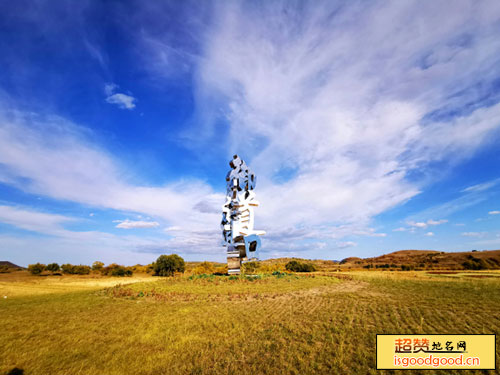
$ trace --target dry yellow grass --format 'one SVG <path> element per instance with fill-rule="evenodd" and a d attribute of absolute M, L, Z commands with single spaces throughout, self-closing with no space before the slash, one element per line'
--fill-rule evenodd
<path fill-rule="evenodd" d="M 100 275 L 87 275 L 83 276 L 79 275 L 47 276 L 35 276 L 30 274 L 26 271 L 18 271 L 14 272 L 0 274 L 0 297 L 12 298 L 13 297 L 60 293 L 83 290 L 93 290 L 116 285 L 122 283 L 131 283 L 150 280 L 153 279 L 151 275 L 135 275 L 132 277 L 121 278 L 113 277 L 104 277 Z"/>
<path fill-rule="evenodd" d="M 392 372 L 375 371 L 375 333 L 500 333 L 500 278 L 471 279 L 464 276 L 450 277 L 419 272 L 360 272 L 337 276 L 270 276 L 258 280 L 194 277 L 183 277 L 142 282 L 96 290 L 69 289 L 52 294 L 19 295 L 15 298 L 0 301 L 0 373 L 5 373 L 15 367 L 24 369 L 26 374 L 248 374 L 388 374 Z M 469 371 L 451 371 L 446 374 L 474 374 Z M 405 370 L 404 375 L 419 373 Z"/>

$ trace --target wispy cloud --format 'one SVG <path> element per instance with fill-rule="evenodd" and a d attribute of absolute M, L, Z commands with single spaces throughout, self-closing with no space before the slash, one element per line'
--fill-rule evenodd
<path fill-rule="evenodd" d="M 433 220 L 431 219 L 427 221 L 427 224 L 432 226 L 444 224 L 448 222 L 449 221 L 445 219 L 437 220 Z"/>
<path fill-rule="evenodd" d="M 297 7 L 293 2 L 266 2 L 218 2 L 209 14 L 214 18 L 203 27 L 203 33 L 188 40 L 196 47 L 172 46 L 172 36 L 148 31 L 148 20 L 142 19 L 140 33 L 152 65 L 160 77 L 172 77 L 172 60 L 177 68 L 188 64 L 196 108 L 192 127 L 186 134 L 186 145 L 201 153 L 210 148 L 213 152 L 240 153 L 259 175 L 257 196 L 262 203 L 257 212 L 257 227 L 268 230 L 268 246 L 277 252 L 300 252 L 304 242 L 317 240 L 333 251 L 340 239 L 352 236 L 385 236 L 370 228 L 376 216 L 415 197 L 432 180 L 435 162 L 445 169 L 468 157 L 497 134 L 500 126 L 500 103 L 483 101 L 488 94 L 482 82 L 493 82 L 500 74 L 500 40 L 498 28 L 500 5 L 497 1 L 451 3 L 447 2 L 361 3 L 309 2 Z M 65 119 L 11 111 L 0 115 L 0 181 L 28 192 L 97 207 L 145 214 L 173 228 L 185 229 L 167 231 L 169 246 L 187 251 L 205 251 L 219 247 L 217 202 L 223 202 L 222 188 L 214 188 L 199 180 L 177 180 L 160 187 L 134 183 L 124 177 L 128 173 L 106 151 L 96 146 L 85 132 Z M 443 224 L 444 220 L 425 220 L 442 217 L 483 201 L 491 182 L 467 187 L 460 198 L 408 219 L 411 229 Z M 116 83 L 104 87 L 107 102 L 129 110 L 135 108 L 136 100 L 130 92 L 119 92 Z M 144 251 L 152 251 L 165 245 L 154 242 L 143 244 Z M 198 55 L 184 59 L 194 49 Z"/>
<path fill-rule="evenodd" d="M 0 206 L 0 222 L 15 226 L 16 227 L 27 230 L 48 235 L 61 235 L 65 233 L 63 224 L 76 220 L 73 218 L 56 214 L 39 212 L 21 207 L 9 206 Z"/>
<path fill-rule="evenodd" d="M 246 3 L 220 4 L 216 11 L 221 17 L 214 28 L 207 30 L 203 57 L 199 61 L 197 104 L 203 109 L 215 101 L 229 127 L 226 142 L 219 144 L 231 153 L 244 149 L 252 157 L 250 163 L 260 174 L 261 222 L 272 231 L 278 225 L 307 227 L 328 223 L 369 223 L 373 217 L 417 195 L 426 180 L 410 182 L 407 176 L 413 171 L 431 173 L 430 164 L 436 160 L 453 164 L 471 155 L 494 132 L 498 131 L 500 120 L 500 105 L 481 107 L 458 116 L 440 117 L 429 115 L 442 108 L 457 108 L 474 97 L 455 94 L 474 84 L 480 77 L 493 76 L 489 70 L 498 59 L 499 41 L 490 27 L 498 20 L 484 7 L 467 6 L 468 11 L 445 3 L 435 3 L 431 6 L 416 2 L 403 5 L 374 3 L 370 6 L 354 4 L 338 7 L 332 3 L 311 3 L 299 8 L 289 3 L 268 2 L 261 7 Z M 210 114 L 192 131 L 198 142 L 201 134 L 211 143 L 215 120 Z M 457 42 L 457 30 L 474 35 L 465 46 Z M 274 177 L 291 168 L 295 173 L 284 183 Z M 446 22 L 436 15 L 441 12 L 448 14 Z M 423 221 L 422 228 L 437 224 Z"/>
<path fill-rule="evenodd" d="M 487 232 L 462 232 L 461 235 L 465 237 L 483 237 L 488 234 L 487 233 Z"/>
<path fill-rule="evenodd" d="M 343 242 L 337 242 L 336 244 L 338 248 L 342 249 L 346 248 L 353 247 L 357 246 L 357 243 L 352 241 L 347 241 Z"/>
<path fill-rule="evenodd" d="M 500 211 L 496 210 L 494 211 L 489 211 L 489 215 L 496 215 L 500 214 Z"/>
<path fill-rule="evenodd" d="M 187 228 L 185 232 L 164 239 L 163 249 L 168 249 L 168 243 L 181 247 L 180 242 L 174 239 L 181 235 L 188 238 L 190 232 L 209 229 L 210 234 L 197 236 L 200 248 L 182 246 L 187 252 L 200 251 L 212 251 L 219 248 L 219 214 L 197 209 L 202 202 L 223 202 L 223 194 L 214 193 L 211 187 L 205 183 L 194 179 L 176 182 L 160 187 L 135 185 L 123 179 L 123 171 L 118 164 L 107 152 L 92 144 L 89 133 L 69 122 L 58 117 L 47 117 L 19 112 L 0 112 L 0 181 L 16 187 L 25 192 L 48 196 L 55 199 L 75 202 L 98 208 L 141 213 L 154 218 L 160 218 L 171 225 Z M 49 132 L 52 137 L 45 137 Z"/>
<path fill-rule="evenodd" d="M 431 237 L 435 235 L 433 232 L 428 232 L 424 235 L 430 237 Z"/>
<path fill-rule="evenodd" d="M 158 222 L 152 221 L 132 221 L 127 219 L 123 221 L 119 220 L 113 222 L 119 222 L 116 226 L 116 228 L 128 229 L 139 228 L 154 228 L 159 226 L 160 225 Z"/>
<path fill-rule="evenodd" d="M 470 186 L 462 190 L 462 192 L 479 192 L 488 190 L 497 185 L 500 181 L 498 178 L 494 180 Z"/>

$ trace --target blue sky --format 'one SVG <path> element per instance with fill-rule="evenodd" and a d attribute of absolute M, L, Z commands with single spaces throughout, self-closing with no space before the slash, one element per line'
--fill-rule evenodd
<path fill-rule="evenodd" d="M 261 205 L 256 211 L 256 229 L 266 230 L 262 252 L 264 258 L 287 256 L 329 259 L 373 256 L 401 249 L 432 249 L 447 251 L 500 249 L 500 3 L 496 1 L 379 2 L 375 1 L 150 2 L 138 1 L 20 1 L 0 3 L 0 258 L 24 265 L 35 262 L 90 263 L 96 260 L 126 264 L 149 263 L 162 253 L 178 253 L 188 260 L 226 260 L 219 227 L 225 191 L 225 176 L 231 156 L 237 152 L 258 175 L 256 193 Z"/>

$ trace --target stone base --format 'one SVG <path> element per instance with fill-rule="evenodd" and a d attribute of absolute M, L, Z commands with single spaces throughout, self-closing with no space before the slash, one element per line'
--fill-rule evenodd
<path fill-rule="evenodd" d="M 227 255 L 228 273 L 231 274 L 237 274 L 239 275 L 241 271 L 241 260 L 239 256 L 239 251 L 234 251 L 236 252 L 228 252 Z"/>

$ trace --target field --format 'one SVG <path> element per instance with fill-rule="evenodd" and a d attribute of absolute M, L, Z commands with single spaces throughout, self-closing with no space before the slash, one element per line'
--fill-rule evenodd
<path fill-rule="evenodd" d="M 373 271 L 262 275 L 256 278 L 199 275 L 168 278 L 154 278 L 147 275 L 129 278 L 117 278 L 81 276 L 43 277 L 29 276 L 24 270 L 8 274 L 0 274 L 0 374 L 5 374 L 15 368 L 22 369 L 25 374 L 261 374 L 387 374 L 396 372 L 375 370 L 375 333 L 500 333 L 500 273 L 496 271 L 463 271 L 452 273 L 417 271 L 403 272 Z M 445 371 L 449 374 L 478 373 L 463 371 Z M 419 372 L 406 370 L 402 374 L 414 374 Z"/>

